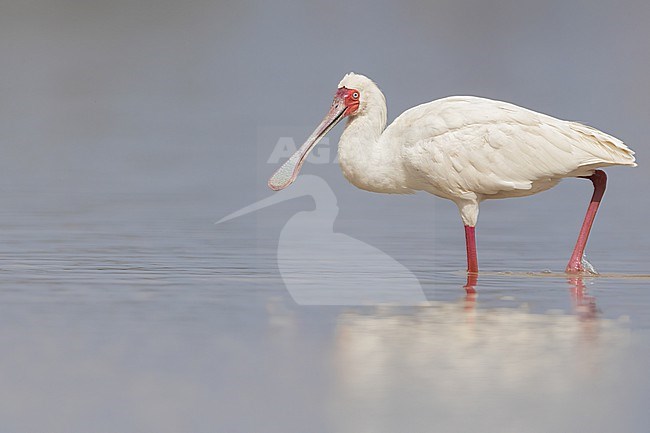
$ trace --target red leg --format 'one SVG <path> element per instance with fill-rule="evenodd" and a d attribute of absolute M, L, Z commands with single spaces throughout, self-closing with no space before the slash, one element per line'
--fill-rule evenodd
<path fill-rule="evenodd" d="M 591 180 L 594 186 L 594 191 L 583 223 L 574 249 L 565 271 L 568 273 L 578 273 L 583 271 L 582 259 L 590 231 L 596 215 L 601 200 L 605 191 L 607 178 L 605 172 L 601 170 L 596 170 L 591 176 L 585 177 Z"/>
<path fill-rule="evenodd" d="M 468 266 L 467 271 L 469 273 L 478 273 L 478 265 L 476 248 L 475 233 L 475 227 L 471 226 L 465 225 L 466 248 L 467 254 L 467 262 Z"/>
<path fill-rule="evenodd" d="M 468 265 L 467 270 L 467 279 L 466 284 L 464 287 L 466 291 L 465 305 L 465 309 L 470 310 L 474 308 L 477 294 L 475 286 L 477 285 L 478 267 L 475 236 L 475 227 L 465 225 L 466 248 L 467 254 L 467 261 Z"/>

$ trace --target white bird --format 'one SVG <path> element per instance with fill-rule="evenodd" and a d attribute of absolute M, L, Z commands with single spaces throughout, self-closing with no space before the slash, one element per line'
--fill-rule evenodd
<path fill-rule="evenodd" d="M 478 273 L 475 233 L 480 204 L 483 200 L 527 196 L 549 189 L 566 177 L 582 177 L 590 179 L 594 186 L 594 192 L 566 272 L 577 273 L 584 271 L 582 260 L 588 236 L 606 185 L 606 174 L 598 168 L 616 165 L 636 166 L 634 153 L 619 139 L 583 124 L 558 119 L 504 102 L 469 96 L 453 96 L 426 103 L 407 110 L 386 128 L 386 99 L 375 83 L 363 75 L 348 73 L 340 82 L 329 112 L 307 141 L 277 170 L 268 183 L 273 190 L 282 190 L 294 181 L 307 155 L 320 139 L 344 117 L 349 119 L 338 144 L 339 162 L 345 178 L 358 188 L 379 193 L 410 193 L 424 191 L 453 201 L 458 206 L 465 229 L 468 273 Z"/>

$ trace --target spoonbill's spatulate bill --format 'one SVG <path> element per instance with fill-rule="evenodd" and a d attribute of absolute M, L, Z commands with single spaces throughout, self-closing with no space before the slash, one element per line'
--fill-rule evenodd
<path fill-rule="evenodd" d="M 341 80 L 329 112 L 311 136 L 268 181 L 273 191 L 285 188 L 295 180 L 307 155 L 323 136 L 345 116 L 348 121 L 339 143 L 339 162 L 344 175 L 353 185 L 368 191 L 384 193 L 410 193 L 424 191 L 454 201 L 458 207 L 465 227 L 468 273 L 478 273 L 475 232 L 480 201 L 491 199 L 528 196 L 549 189 L 566 177 L 589 178 L 594 186 L 594 192 L 566 272 L 575 273 L 584 271 L 582 261 L 587 239 L 606 186 L 606 174 L 600 168 L 616 165 L 636 166 L 634 153 L 619 139 L 583 124 L 558 119 L 504 102 L 469 96 L 448 97 L 414 107 L 406 111 L 386 128 L 386 105 L 384 96 L 375 83 L 363 75 L 349 73 Z"/>

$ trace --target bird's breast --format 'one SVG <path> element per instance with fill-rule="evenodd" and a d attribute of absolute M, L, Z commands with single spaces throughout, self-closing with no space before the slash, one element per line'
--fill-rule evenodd
<path fill-rule="evenodd" d="M 413 189 L 409 187 L 408 178 L 407 180 L 401 158 L 393 154 L 390 149 L 379 143 L 372 145 L 366 145 L 362 143 L 346 142 L 339 143 L 339 152 L 338 159 L 341 170 L 345 178 L 353 185 L 363 190 L 380 193 L 399 194 L 413 193 Z"/>

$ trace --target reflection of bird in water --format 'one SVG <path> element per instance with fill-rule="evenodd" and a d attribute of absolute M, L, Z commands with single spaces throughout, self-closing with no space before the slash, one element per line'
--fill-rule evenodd
<path fill-rule="evenodd" d="M 546 314 L 531 313 L 526 306 L 511 308 L 465 309 L 463 303 L 431 302 L 430 306 L 405 312 L 387 307 L 370 312 L 347 311 L 339 316 L 332 360 L 336 368 L 336 387 L 333 393 L 332 409 L 349 428 L 344 431 L 478 431 L 484 432 L 523 431 L 608 431 L 589 415 L 580 428 L 569 428 L 577 413 L 592 414 L 590 408 L 614 406 L 619 396 L 608 389 L 616 384 L 620 373 L 616 367 L 629 341 L 629 329 L 619 321 L 592 315 L 588 320 L 579 314 L 550 311 Z M 432 423 L 426 427 L 415 423 L 424 416 Z M 548 412 L 556 415 L 547 420 Z M 566 410 L 558 410 L 566 404 Z"/>
<path fill-rule="evenodd" d="M 588 294 L 588 292 L 582 276 L 578 275 L 574 275 L 566 279 L 569 285 L 575 314 L 582 319 L 593 319 L 598 315 L 599 311 L 596 302 L 596 298 Z M 464 306 L 466 310 L 472 310 L 476 307 L 478 292 L 476 289 L 478 285 L 478 275 L 473 273 L 467 273 L 466 283 L 464 287 L 466 294 L 464 300 Z M 527 273 L 520 276 L 530 276 L 535 274 Z M 517 274 L 508 273 L 512 276 Z"/>
<path fill-rule="evenodd" d="M 575 312 L 577 316 L 583 319 L 593 319 L 598 315 L 599 311 L 596 302 L 596 298 L 588 294 L 583 278 L 579 277 L 567 278 L 570 286 Z"/>
<path fill-rule="evenodd" d="M 291 217 L 281 231 L 278 245 L 277 256 L 279 271 L 288 290 L 295 301 L 302 305 L 355 305 L 388 303 L 414 305 L 427 302 L 418 279 L 405 267 L 382 251 L 348 235 L 334 232 L 333 225 L 338 213 L 336 197 L 327 183 L 318 176 L 303 176 L 297 188 L 287 190 L 259 201 L 221 219 L 218 224 L 271 205 L 302 196 L 312 196 L 316 205 L 314 211 L 302 211 Z"/>
<path fill-rule="evenodd" d="M 478 273 L 475 232 L 480 203 L 487 199 L 529 196 L 551 188 L 565 177 L 581 177 L 590 179 L 594 186 L 594 192 L 575 247 L 566 269 L 570 273 L 589 271 L 583 256 L 589 233 L 606 186 L 606 174 L 599 168 L 617 165 L 635 166 L 634 152 L 618 139 L 593 128 L 574 122 L 564 121 L 507 103 L 477 97 L 459 96 L 445 98 L 410 108 L 386 128 L 386 101 L 380 89 L 366 76 L 350 73 L 340 83 L 329 112 L 305 143 L 268 181 L 273 190 L 283 190 L 295 180 L 306 156 L 322 137 L 342 119 L 348 117 L 348 122 L 339 142 L 339 161 L 345 177 L 353 184 L 361 189 L 382 193 L 408 193 L 423 191 L 451 200 L 458 206 L 465 229 L 468 272 Z"/>

